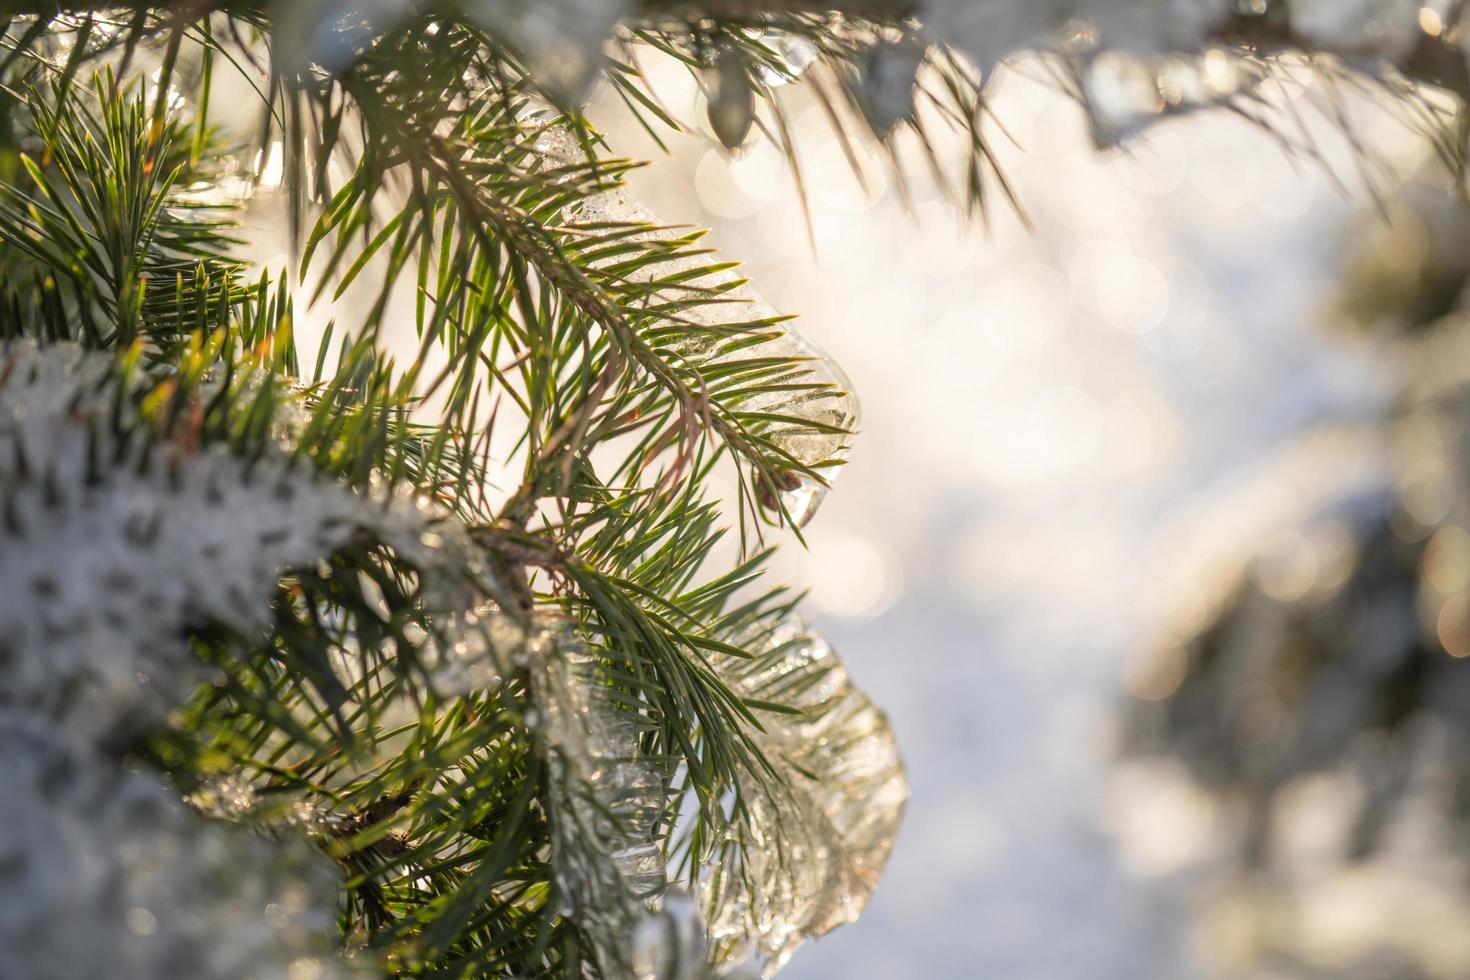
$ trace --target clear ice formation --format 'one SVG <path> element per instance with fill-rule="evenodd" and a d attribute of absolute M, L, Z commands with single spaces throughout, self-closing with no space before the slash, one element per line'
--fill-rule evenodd
<path fill-rule="evenodd" d="M 673 365 L 708 376 L 713 370 L 747 362 L 751 369 L 709 381 L 713 393 L 758 381 L 787 389 L 760 391 L 731 401 L 738 410 L 784 417 L 770 424 L 769 437 L 790 467 L 778 466 L 772 480 L 759 475 L 754 481 L 757 498 L 765 509 L 800 528 L 812 518 L 846 457 L 860 421 L 860 407 L 849 380 L 838 364 L 787 322 L 756 325 L 781 316 L 755 289 L 728 270 L 709 271 L 687 282 L 680 277 L 718 261 L 697 245 L 672 252 L 669 258 L 638 270 L 636 282 L 667 281 L 642 301 L 649 306 L 691 298 L 691 287 L 718 292 L 716 299 L 679 312 L 678 332 L 659 334 L 653 342 Z M 566 208 L 563 217 L 573 235 L 605 234 L 618 228 L 644 228 L 629 239 L 646 243 L 671 242 L 682 233 L 662 225 L 657 216 L 616 187 L 587 197 Z M 552 166 L 565 166 L 584 159 L 584 151 L 568 129 L 549 125 L 537 138 L 536 148 Z M 760 365 L 761 358 L 792 358 L 798 363 L 780 369 Z M 749 343 L 753 334 L 766 337 L 758 343 Z"/>
<path fill-rule="evenodd" d="M 657 904 L 667 881 L 662 843 L 669 793 L 663 773 L 640 753 L 637 713 L 610 685 L 597 657 L 564 629 L 547 629 L 532 637 L 520 653 L 529 679 L 533 715 L 528 720 L 541 738 L 553 778 L 549 806 L 553 833 L 552 864 L 568 910 L 592 941 L 603 976 L 626 976 L 632 972 L 630 942 L 647 906 Z"/>
<path fill-rule="evenodd" d="M 635 928 L 632 940 L 632 975 L 635 980 L 754 980 L 759 975 L 746 965 L 723 968 L 710 966 L 707 961 L 709 952 L 705 925 L 696 900 L 682 889 L 670 888 L 665 892 L 661 908 L 643 917 Z"/>
<path fill-rule="evenodd" d="M 757 40 L 777 55 L 776 64 L 759 63 L 756 67 L 757 76 L 769 88 L 776 88 L 797 80 L 818 60 L 820 53 L 816 45 L 806 38 L 784 31 L 767 28 L 758 35 Z"/>
<path fill-rule="evenodd" d="M 875 888 L 896 837 L 909 791 L 895 738 L 885 715 L 852 683 L 840 659 L 825 640 L 794 615 L 764 632 L 732 639 L 752 654 L 750 658 L 719 657 L 714 664 L 722 679 L 742 698 L 779 703 L 803 712 L 800 716 L 764 715 L 765 731 L 753 735 L 780 779 L 752 782 L 765 787 L 745 800 L 752 816 L 739 854 L 712 869 L 707 881 L 711 941 L 722 958 L 755 953 L 766 960 L 765 977 L 778 971 L 802 942 L 857 918 Z"/>
<path fill-rule="evenodd" d="M 747 800 L 751 817 L 745 844 L 729 866 L 712 869 L 704 884 L 710 919 L 710 958 L 726 964 L 758 956 L 768 977 L 781 968 L 801 942 L 857 918 L 877 882 L 898 828 L 908 791 L 896 743 L 886 718 L 850 681 L 836 653 L 799 619 L 791 618 L 773 632 L 731 638 L 735 644 L 754 651 L 754 659 L 712 658 L 723 680 L 741 697 L 787 704 L 804 712 L 803 717 L 769 716 L 765 732 L 752 733 L 778 773 L 775 781 L 752 774 L 751 786 L 764 785 Z M 843 459 L 859 417 L 857 402 L 841 369 L 783 323 L 770 330 L 770 338 L 743 350 L 730 342 L 728 305 L 711 303 L 684 314 L 690 325 L 709 327 L 708 333 L 682 331 L 665 347 L 671 357 L 700 368 L 767 356 L 804 357 L 813 391 L 757 396 L 745 404 L 753 410 L 782 413 L 798 420 L 778 428 L 772 439 L 799 464 L 814 466 Z M 706 976 L 677 953 L 693 927 L 674 928 L 666 918 L 650 923 L 647 913 L 633 916 L 636 975 L 668 980 Z M 621 226 L 644 226 L 643 241 L 670 240 L 655 216 L 616 188 L 590 197 L 569 208 L 564 216 L 570 226 L 589 232 Z M 822 482 L 804 476 L 774 489 L 792 520 L 799 525 L 810 519 L 827 488 Z M 725 272 L 701 279 L 704 286 L 730 286 L 728 294 L 743 299 L 740 317 L 752 321 L 778 316 L 756 293 Z M 541 135 L 539 149 L 556 166 L 579 160 L 583 151 L 568 131 L 551 127 Z M 648 281 L 697 269 L 711 260 L 702 255 L 677 255 L 640 274 Z M 597 881 L 596 869 L 580 869 L 576 881 Z M 621 780 L 637 770 L 622 770 L 594 765 Z M 619 735 L 626 750 L 635 746 L 634 732 Z M 575 733 L 565 744 L 586 740 Z"/>
<path fill-rule="evenodd" d="M 919 13 L 929 38 L 967 53 L 986 77 L 1001 60 L 1024 50 L 1047 51 L 1071 60 L 1082 82 L 1081 93 L 1099 145 L 1110 145 L 1135 134 L 1152 122 L 1187 109 L 1218 103 L 1248 92 L 1258 79 L 1259 68 L 1214 42 L 1215 34 L 1228 17 L 1286 17 L 1290 34 L 1318 49 L 1365 61 L 1401 62 L 1439 19 L 1421 20 L 1421 6 L 1433 14 L 1446 5 L 1415 0 L 1294 0 L 1284 9 L 1274 0 L 1010 0 L 983 4 L 967 0 L 925 0 Z"/>

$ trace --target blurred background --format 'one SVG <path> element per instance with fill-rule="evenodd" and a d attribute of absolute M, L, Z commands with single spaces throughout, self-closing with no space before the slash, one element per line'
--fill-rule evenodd
<path fill-rule="evenodd" d="M 847 659 L 854 678 L 892 717 L 908 766 L 913 798 L 885 876 L 861 920 L 801 949 L 781 975 L 792 980 L 995 977 L 1014 980 L 1461 980 L 1470 974 L 1470 502 L 1470 339 L 1460 297 L 1470 269 L 1470 216 L 1423 130 L 1435 107 L 1317 71 L 1279 66 L 1261 92 L 1275 131 L 1222 108 L 1168 116 L 1111 149 L 1047 66 L 1025 59 L 1003 65 L 991 83 L 990 147 L 1025 217 L 994 186 L 984 218 L 968 219 L 944 197 L 923 154 L 910 152 L 900 182 L 876 146 L 843 145 L 810 85 L 781 88 L 804 189 L 771 139 L 757 134 L 733 156 L 705 132 L 668 137 L 665 151 L 605 92 L 590 110 L 615 153 L 653 161 L 631 176 L 631 196 L 665 221 L 712 228 L 711 241 L 850 376 L 864 413 L 850 461 L 799 544 L 787 531 L 772 576 L 810 590 L 806 610 Z M 703 94 L 684 67 L 643 51 L 642 66 L 674 117 L 704 119 Z M 280 201 L 265 195 L 246 214 L 254 259 L 272 268 L 288 264 Z M 280 183 L 279 145 L 261 182 Z M 935 156 L 966 159 L 962 136 Z"/>
<path fill-rule="evenodd" d="M 800 152 L 810 223 L 779 151 L 758 138 L 733 158 L 707 137 L 674 139 L 666 156 L 607 98 L 592 111 L 617 151 L 656 161 L 633 177 L 634 196 L 665 220 L 705 225 L 767 298 L 848 371 L 865 409 L 851 460 L 800 547 L 785 547 L 777 572 L 810 589 L 810 611 L 894 722 L 911 774 L 913 801 L 886 876 L 862 921 L 799 951 L 784 977 L 1003 977 L 1007 980 L 1131 980 L 1229 977 L 1450 978 L 1470 977 L 1462 718 L 1470 704 L 1469 534 L 1461 528 L 1456 310 L 1466 259 L 1463 212 L 1403 109 L 1385 110 L 1365 91 L 1325 92 L 1331 112 L 1303 110 L 1299 135 L 1319 158 L 1284 153 L 1278 137 L 1223 110 L 1167 119 L 1119 149 L 1096 149 L 1080 108 L 1025 60 L 994 81 L 992 146 L 1031 224 L 995 195 L 984 221 L 967 222 L 938 194 L 917 157 L 906 200 L 882 162 L 859 149 L 860 181 L 815 99 L 796 84 L 786 97 Z M 700 119 L 699 94 L 686 71 L 648 63 L 674 115 Z M 1325 103 L 1306 76 L 1279 81 L 1279 105 Z"/>

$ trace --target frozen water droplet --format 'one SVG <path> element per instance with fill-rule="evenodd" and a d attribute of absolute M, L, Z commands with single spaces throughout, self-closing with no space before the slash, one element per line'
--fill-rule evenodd
<path fill-rule="evenodd" d="M 809 389 L 792 397 L 789 393 L 751 401 L 761 409 L 799 420 L 776 428 L 771 440 L 800 464 L 816 469 L 821 479 L 796 470 L 777 470 L 771 479 L 759 478 L 756 482 L 757 499 L 767 510 L 778 511 L 771 498 L 777 499 L 794 526 L 802 527 L 812 519 L 845 460 L 852 438 L 860 422 L 860 407 L 848 377 L 838 364 L 805 337 L 789 329 L 780 337 L 754 349 L 761 354 L 794 356 L 804 359 L 793 380 Z"/>
<path fill-rule="evenodd" d="M 918 73 L 926 54 L 925 47 L 910 38 L 902 41 L 880 40 L 869 49 L 863 63 L 859 104 L 873 132 L 881 138 L 888 136 L 898 124 L 911 118 L 914 108 L 914 97 Z"/>
<path fill-rule="evenodd" d="M 775 65 L 762 61 L 757 64 L 756 72 L 762 83 L 769 87 L 778 87 L 799 79 L 816 61 L 820 51 L 810 40 L 784 31 L 769 29 L 760 34 L 759 41 L 777 54 L 779 63 Z"/>
<path fill-rule="evenodd" d="M 707 966 L 707 943 L 704 923 L 697 904 L 686 891 L 671 887 L 665 894 L 661 909 L 645 916 L 637 925 L 632 933 L 631 958 L 634 976 L 639 980 L 712 980 L 716 976 Z"/>
<path fill-rule="evenodd" d="M 720 53 L 713 69 L 706 73 L 709 92 L 706 114 L 711 131 L 727 149 L 736 150 L 743 146 L 750 134 L 755 118 L 754 93 L 744 64 L 739 54 L 730 49 Z"/>

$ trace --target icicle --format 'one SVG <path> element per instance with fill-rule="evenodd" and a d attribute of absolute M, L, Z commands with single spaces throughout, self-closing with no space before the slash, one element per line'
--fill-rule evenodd
<path fill-rule="evenodd" d="M 706 72 L 708 91 L 706 118 L 711 131 L 728 150 L 736 150 L 742 147 L 749 136 L 755 120 L 754 92 L 741 56 L 734 49 L 727 48 L 720 50 L 712 69 Z"/>
<path fill-rule="evenodd" d="M 800 78 L 818 59 L 819 51 L 815 44 L 806 38 L 776 29 L 767 29 L 759 35 L 758 40 L 778 55 L 780 64 L 773 65 L 763 61 L 756 65 L 756 73 L 762 83 L 771 88 L 783 86 Z"/>
<path fill-rule="evenodd" d="M 912 118 L 917 76 L 926 54 L 925 48 L 912 38 L 901 41 L 881 40 L 873 45 L 866 54 L 860 79 L 859 104 L 870 127 L 879 138 L 886 138 L 898 124 Z"/>
<path fill-rule="evenodd" d="M 851 681 L 832 647 L 794 616 L 769 631 L 731 639 L 755 655 L 748 659 L 718 657 L 714 666 L 734 692 L 745 699 L 774 701 L 803 712 L 800 717 L 785 717 L 752 735 L 781 778 L 767 793 L 753 793 L 746 801 L 751 817 L 740 856 L 741 871 L 712 876 L 710 936 L 721 955 L 738 954 L 751 939 L 767 961 L 765 976 L 774 975 L 802 942 L 857 918 L 875 887 L 892 846 L 909 792 L 889 721 Z"/>

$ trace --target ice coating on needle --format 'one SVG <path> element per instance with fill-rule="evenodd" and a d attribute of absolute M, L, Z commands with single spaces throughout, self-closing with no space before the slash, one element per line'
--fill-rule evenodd
<path fill-rule="evenodd" d="M 678 311 L 674 331 L 650 328 L 649 337 L 676 366 L 697 371 L 713 396 L 757 381 L 768 388 L 728 398 L 735 409 L 769 418 L 767 433 L 772 442 L 795 465 L 779 466 L 771 478 L 757 473 L 754 481 L 757 500 L 770 513 L 801 527 L 811 519 L 845 459 L 860 421 L 860 406 L 847 377 L 837 363 L 790 325 L 758 292 L 728 269 L 708 269 L 717 260 L 698 244 L 671 246 L 682 234 L 661 224 L 657 216 L 618 187 L 588 196 L 567 208 L 563 216 L 573 233 L 585 236 L 620 228 L 640 229 L 626 240 L 648 243 L 671 243 L 669 258 L 640 268 L 631 278 L 642 283 L 668 281 L 641 300 L 648 307 L 692 297 L 691 287 L 718 293 L 707 302 Z M 563 166 L 584 158 L 584 151 L 568 129 L 554 126 L 539 134 L 536 148 L 552 165 Z M 794 360 L 790 365 L 770 365 L 768 359 Z M 709 270 L 686 280 L 689 272 Z"/>
<path fill-rule="evenodd" d="M 719 657 L 714 666 L 735 693 L 749 700 L 779 703 L 802 713 L 760 716 L 766 730 L 752 735 L 780 778 L 746 800 L 752 819 L 738 853 L 729 853 L 708 879 L 711 940 L 721 957 L 754 952 L 766 958 L 766 977 L 778 971 L 801 943 L 857 918 L 875 888 L 895 840 L 909 791 L 895 738 L 886 717 L 852 681 L 833 648 L 797 616 L 790 616 L 771 629 L 734 640 L 753 655 L 749 659 Z"/>
<path fill-rule="evenodd" d="M 661 827 L 668 806 L 668 789 L 662 773 L 640 752 L 637 711 L 611 687 L 597 657 L 563 629 L 551 628 L 534 635 L 522 651 L 535 714 L 527 720 L 540 735 L 552 776 L 548 801 L 553 830 L 552 862 L 560 889 L 572 906 L 568 911 L 592 941 L 603 975 L 618 976 L 630 973 L 631 938 L 649 903 L 656 904 L 666 883 Z"/>
<path fill-rule="evenodd" d="M 766 29 L 758 35 L 757 40 L 777 56 L 775 64 L 759 63 L 756 67 L 756 73 L 762 83 L 771 88 L 779 87 L 798 79 L 818 60 L 820 53 L 816 45 L 804 37 L 777 29 Z"/>

